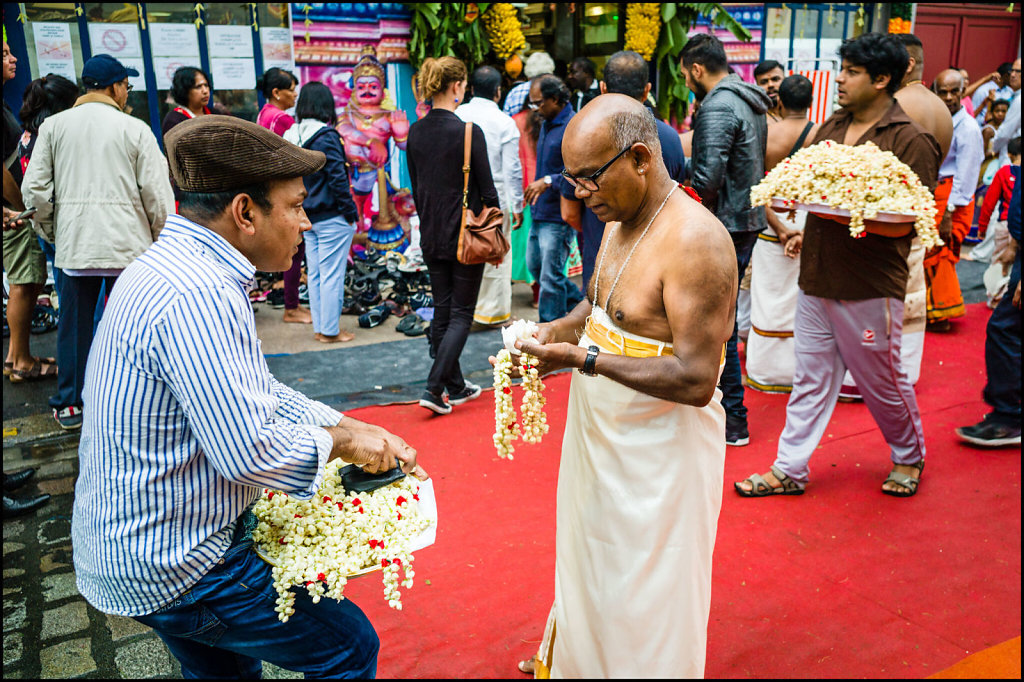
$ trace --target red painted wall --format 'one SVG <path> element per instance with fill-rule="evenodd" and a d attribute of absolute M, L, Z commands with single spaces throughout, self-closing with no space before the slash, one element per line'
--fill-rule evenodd
<path fill-rule="evenodd" d="M 938 73 L 952 65 L 967 69 L 973 81 L 994 70 L 1004 61 L 1012 61 L 1020 55 L 1021 35 L 1021 4 L 1016 2 L 1013 13 L 1005 11 L 1009 4 L 918 3 L 914 32 L 922 41 L 925 55 L 924 81 L 928 86 Z"/>

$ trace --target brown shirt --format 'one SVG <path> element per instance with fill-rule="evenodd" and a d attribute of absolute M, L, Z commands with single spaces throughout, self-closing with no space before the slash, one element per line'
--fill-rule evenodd
<path fill-rule="evenodd" d="M 851 238 L 846 225 L 810 214 L 806 220 L 802 247 L 799 286 L 806 294 L 824 298 L 844 300 L 861 300 L 875 298 L 905 298 L 909 270 L 907 260 L 914 233 L 901 238 L 889 238 L 867 233 L 860 239 Z M 934 191 L 941 159 L 939 146 L 934 137 L 909 118 L 895 99 L 889 111 L 857 141 L 858 145 L 870 141 L 884 151 L 890 151 L 917 174 L 923 185 Z M 842 143 L 853 117 L 847 110 L 841 110 L 828 119 L 821 127 L 814 139 L 814 143 L 829 139 Z"/>

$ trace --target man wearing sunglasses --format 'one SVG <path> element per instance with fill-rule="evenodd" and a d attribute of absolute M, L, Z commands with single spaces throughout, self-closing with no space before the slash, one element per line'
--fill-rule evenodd
<path fill-rule="evenodd" d="M 549 669 L 552 678 L 676 678 L 703 677 L 711 584 L 711 562 L 722 495 L 725 416 L 716 385 L 722 366 L 724 347 L 733 330 L 738 279 L 732 242 L 723 224 L 678 186 L 665 167 L 654 117 L 640 102 L 621 94 L 605 94 L 592 101 L 567 125 L 564 142 L 565 181 L 575 186 L 575 195 L 608 225 L 586 299 L 564 318 L 541 325 L 535 341 L 516 344 L 537 358 L 541 374 L 568 367 L 581 369 L 572 378 L 558 481 L 554 621 L 533 665 L 535 670 Z M 671 633 L 669 646 L 650 633 Z"/>
<path fill-rule="evenodd" d="M 558 77 L 549 74 L 537 78 L 531 84 L 527 105 L 536 112 L 543 120 L 537 143 L 536 173 L 534 181 L 524 191 L 524 200 L 531 205 L 532 223 L 527 248 L 527 264 L 533 278 L 539 282 L 538 314 L 541 322 L 549 322 L 562 317 L 583 298 L 582 291 L 565 275 L 565 265 L 576 231 L 562 219 L 560 202 L 560 172 L 563 167 L 561 146 L 566 126 L 575 113 L 569 101 L 571 95 L 568 88 Z"/>

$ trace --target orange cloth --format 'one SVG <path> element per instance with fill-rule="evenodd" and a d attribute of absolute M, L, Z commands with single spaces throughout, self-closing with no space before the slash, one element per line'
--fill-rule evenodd
<path fill-rule="evenodd" d="M 965 316 L 964 303 L 955 267 L 960 258 L 960 246 L 969 232 L 974 213 L 975 205 L 973 200 L 967 205 L 956 209 L 952 215 L 952 233 L 949 243 L 929 253 L 925 258 L 924 266 L 928 290 L 927 295 L 927 316 L 929 322 Z M 939 181 L 935 191 L 936 209 L 936 226 L 940 223 L 945 212 L 952 185 L 952 178 L 946 178 Z"/>

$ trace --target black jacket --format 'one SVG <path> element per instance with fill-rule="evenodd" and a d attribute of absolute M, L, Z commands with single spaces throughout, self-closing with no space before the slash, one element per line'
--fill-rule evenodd
<path fill-rule="evenodd" d="M 351 224 L 355 224 L 358 219 L 357 209 L 350 193 L 350 188 L 343 144 L 337 130 L 328 125 L 318 131 L 302 146 L 307 149 L 324 152 L 327 160 L 324 168 L 303 178 L 308 195 L 302 205 L 311 222 L 318 222 L 341 215 Z"/>
<path fill-rule="evenodd" d="M 767 132 L 766 113 L 771 106 L 771 99 L 759 88 L 742 81 L 738 75 L 728 75 L 708 93 L 702 101 L 694 123 L 693 150 L 690 165 L 691 185 L 701 198 L 704 206 L 713 212 L 730 232 L 761 231 L 767 226 L 763 207 L 751 208 L 749 197 L 751 187 L 763 180 Z"/>
<path fill-rule="evenodd" d="M 413 123 L 410 128 L 406 151 L 414 201 L 420 221 L 421 246 L 425 260 L 456 260 L 458 236 L 461 225 L 465 123 L 452 112 L 441 109 L 432 109 L 425 117 Z M 469 209 L 479 212 L 484 205 L 498 207 L 499 203 L 490 169 L 485 137 L 480 127 L 473 123 L 468 202 Z"/>

